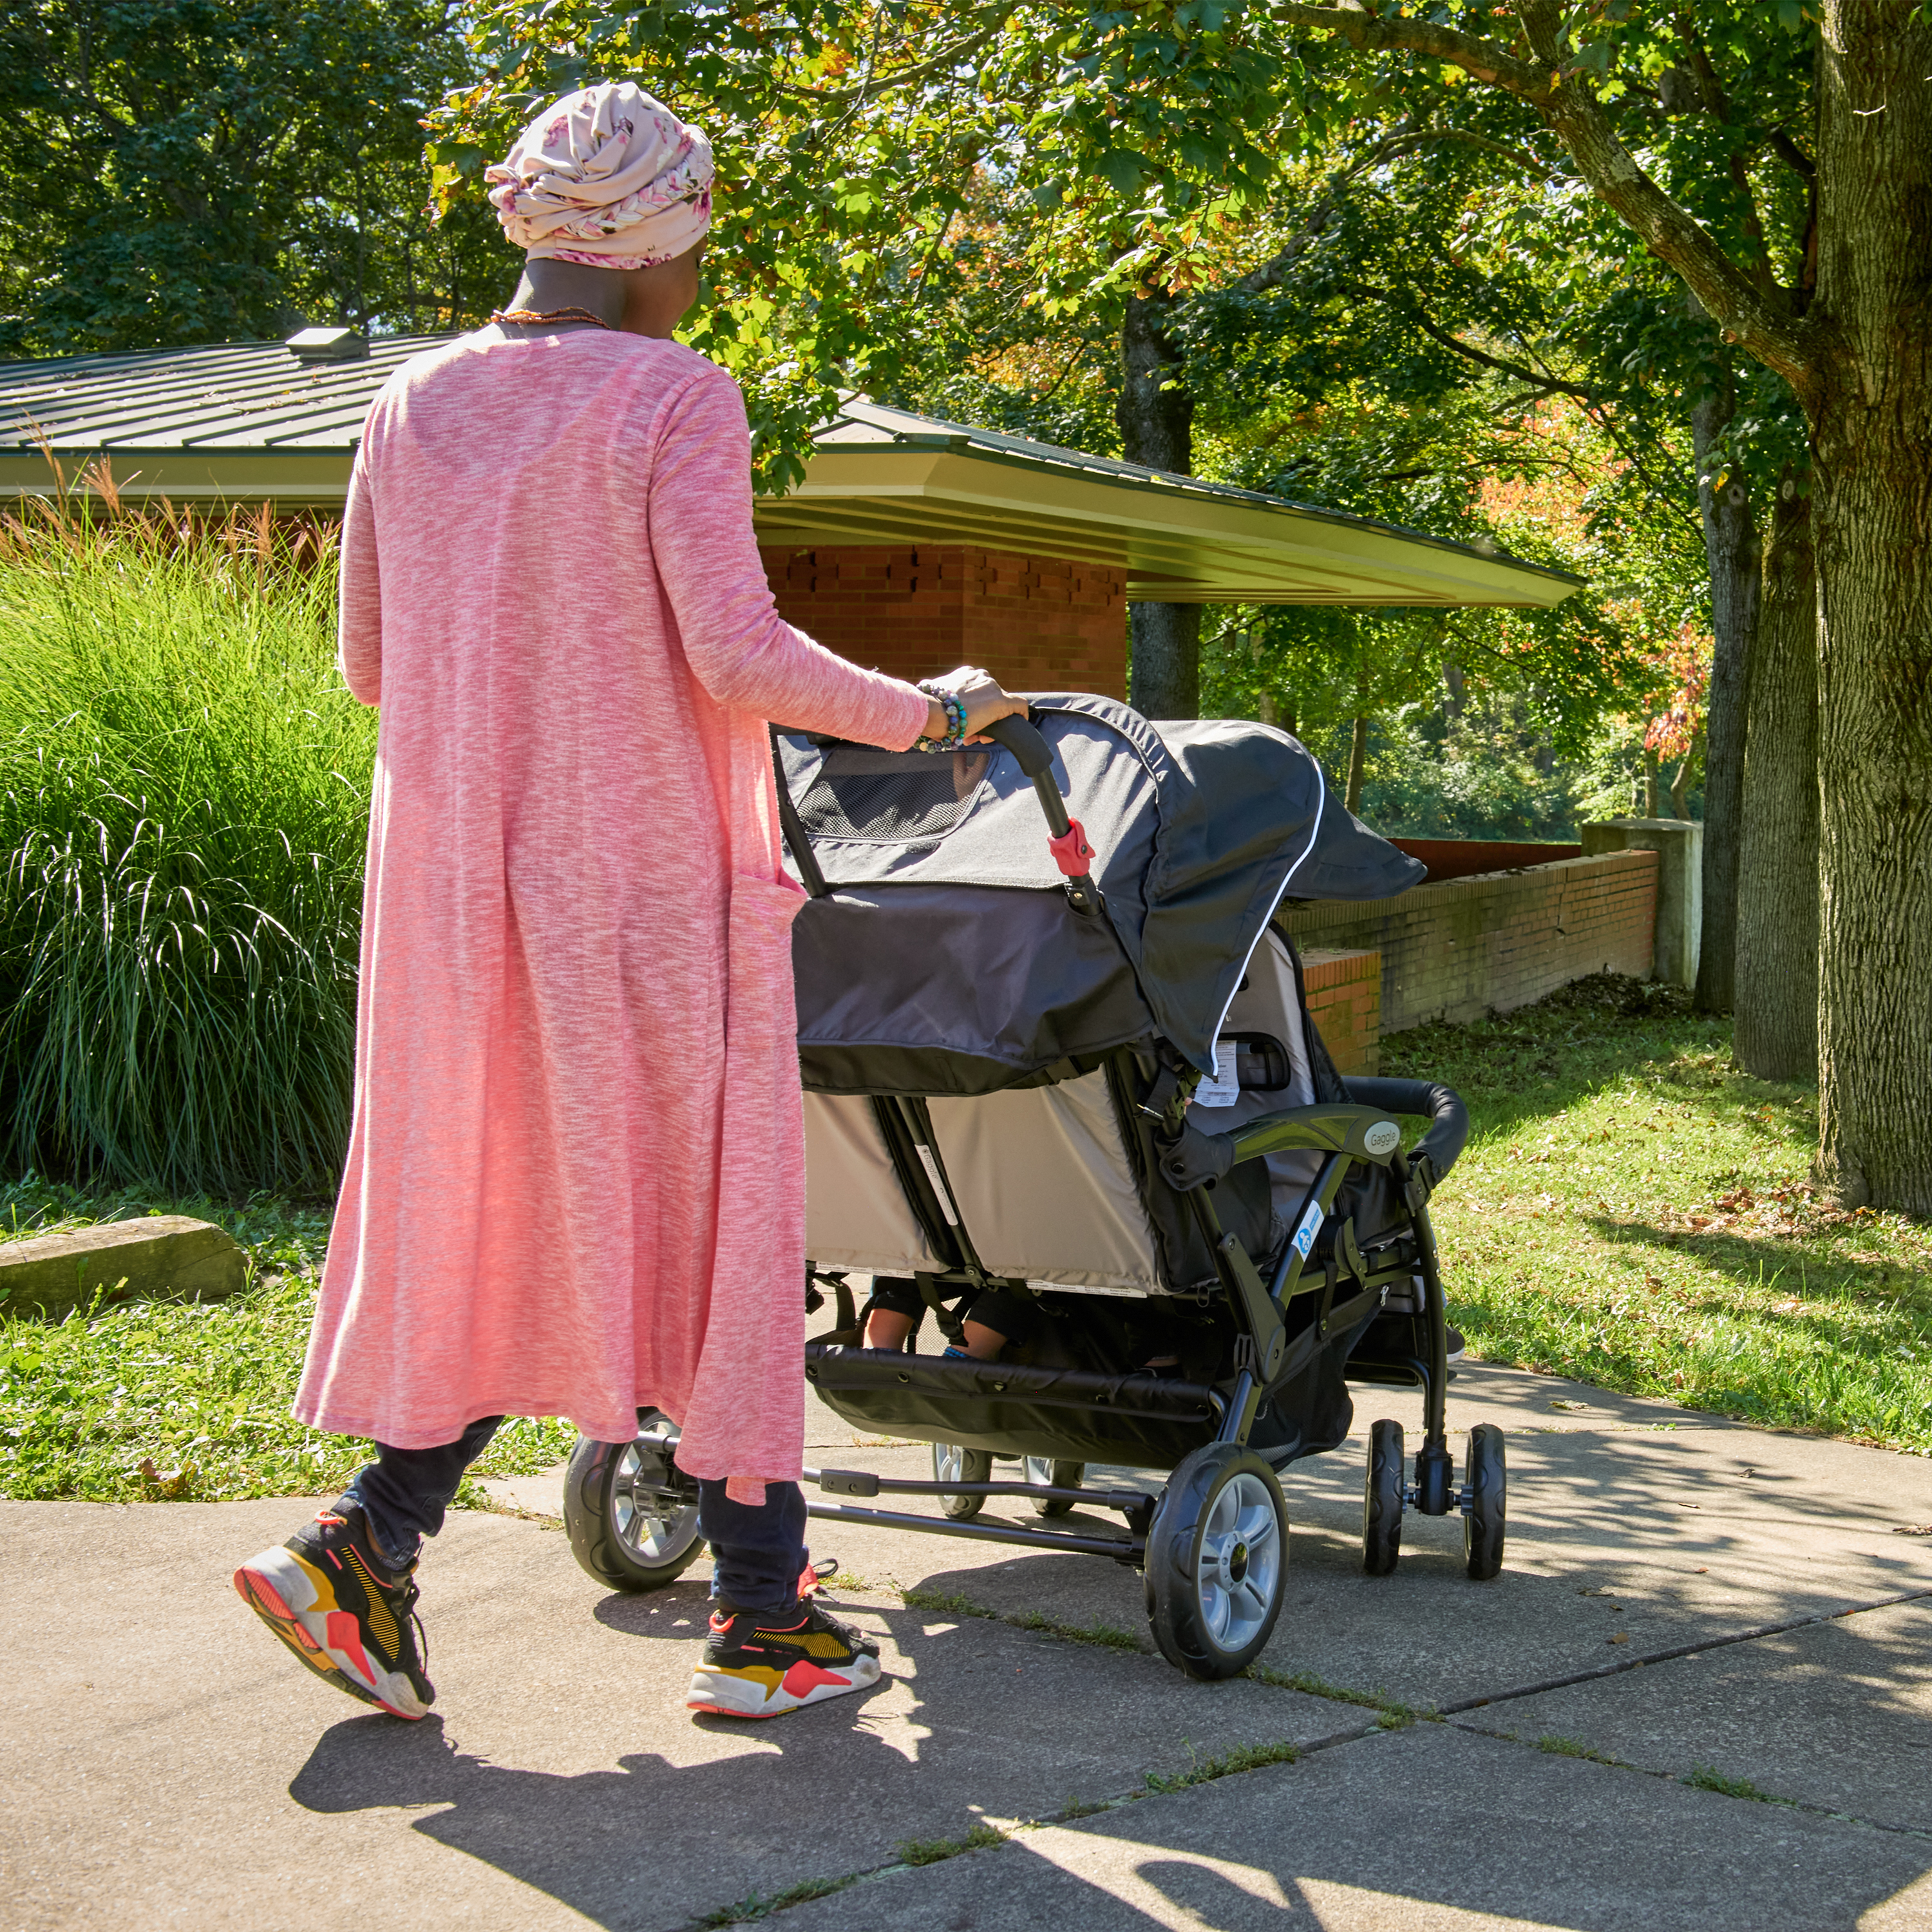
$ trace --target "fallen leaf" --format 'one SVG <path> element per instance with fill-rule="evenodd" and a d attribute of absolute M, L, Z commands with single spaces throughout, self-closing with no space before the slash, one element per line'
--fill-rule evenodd
<path fill-rule="evenodd" d="M 1932 1523 L 1922 1525 L 1895 1526 L 1892 1533 L 1906 1536 L 1924 1538 L 1932 1538 Z"/>
<path fill-rule="evenodd" d="M 1623 1645 L 1628 1642 L 1628 1633 L 1618 1632 L 1612 1634 L 1607 1640 L 1611 1645 Z"/>

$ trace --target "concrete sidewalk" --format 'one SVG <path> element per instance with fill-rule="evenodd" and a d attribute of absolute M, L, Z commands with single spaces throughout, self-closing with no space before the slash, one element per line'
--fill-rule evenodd
<path fill-rule="evenodd" d="M 861 1581 L 838 1594 L 884 1642 L 887 1676 L 875 1691 L 763 1726 L 692 1718 L 679 1703 L 704 1617 L 700 1574 L 654 1597 L 610 1596 L 578 1570 L 556 1527 L 557 1480 L 494 1486 L 533 1517 L 458 1515 L 424 1565 L 437 1714 L 417 1726 L 363 1711 L 298 1670 L 229 1591 L 234 1563 L 292 1528 L 309 1504 L 0 1504 L 0 1630 L 16 1662 L 0 1750 L 0 1928 L 372 1926 L 673 1928 L 729 1923 L 784 1900 L 787 1932 L 1168 1927 L 1749 1928 L 1932 1927 L 1932 1538 L 1898 1533 L 1932 1524 L 1932 1462 L 1846 1444 L 1756 1431 L 1547 1378 L 1478 1366 L 1454 1384 L 1451 1426 L 1494 1420 L 1508 1431 L 1511 1534 L 1502 1577 L 1479 1586 L 1461 1574 L 1460 1520 L 1407 1520 L 1399 1574 L 1365 1578 L 1357 1541 L 1366 1426 L 1381 1414 L 1420 1428 L 1414 1401 L 1358 1390 L 1357 1438 L 1286 1479 L 1294 1532 L 1289 1602 L 1257 1678 L 1196 1685 L 1152 1654 L 1136 1575 L 1102 1560 L 818 1524 L 814 1544 Z M 863 1443 L 814 1405 L 814 1460 L 882 1472 L 922 1469 L 924 1449 Z M 945 1856 L 990 1827 L 1008 1841 Z"/>

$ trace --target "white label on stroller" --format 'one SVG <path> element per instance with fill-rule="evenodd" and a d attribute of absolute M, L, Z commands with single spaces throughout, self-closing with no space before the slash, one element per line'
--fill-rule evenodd
<path fill-rule="evenodd" d="M 927 1174 L 948 1226 L 957 1227 L 959 1224 L 956 1210 L 934 1156 L 927 1144 L 915 1142 L 916 1150 Z"/>
<path fill-rule="evenodd" d="M 1204 1108 L 1225 1108 L 1237 1104 L 1240 1094 L 1237 1068 L 1237 1048 L 1233 1040 L 1217 1042 L 1215 1048 L 1216 1070 L 1212 1078 L 1204 1078 L 1194 1091 L 1192 1105 Z"/>
<path fill-rule="evenodd" d="M 1325 1216 L 1323 1210 L 1318 1203 L 1312 1203 L 1305 1211 L 1292 1238 L 1292 1244 L 1305 1262 L 1308 1257 Z"/>

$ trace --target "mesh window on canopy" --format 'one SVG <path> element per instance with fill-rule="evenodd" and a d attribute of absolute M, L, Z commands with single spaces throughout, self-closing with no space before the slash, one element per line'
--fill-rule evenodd
<path fill-rule="evenodd" d="M 991 752 L 985 748 L 938 754 L 900 753 L 840 745 L 827 751 L 820 772 L 799 805 L 799 818 L 812 837 L 878 844 L 935 843 L 964 822 L 984 790 Z"/>

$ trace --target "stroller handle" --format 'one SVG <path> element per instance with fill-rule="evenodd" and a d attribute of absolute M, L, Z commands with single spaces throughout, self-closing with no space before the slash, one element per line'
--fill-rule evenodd
<path fill-rule="evenodd" d="M 1453 1090 L 1437 1082 L 1343 1076 L 1342 1084 L 1350 1100 L 1356 1104 L 1378 1108 L 1391 1113 L 1430 1118 L 1432 1124 L 1413 1152 L 1429 1157 L 1438 1180 L 1446 1177 L 1466 1144 L 1470 1126 L 1466 1106 Z"/>
<path fill-rule="evenodd" d="M 1029 718 L 1008 715 L 985 726 L 982 734 L 1012 753 L 1024 775 L 1032 780 L 1048 824 L 1049 849 L 1064 878 L 1067 898 L 1076 911 L 1089 917 L 1099 911 L 1100 899 L 1090 875 L 1090 862 L 1095 855 L 1078 820 L 1071 818 L 1054 773 L 1052 752 L 1044 736 Z"/>
<path fill-rule="evenodd" d="M 1036 783 L 1043 777 L 1052 779 L 1052 753 L 1043 735 L 1027 718 L 1010 714 L 986 725 L 983 733 L 1013 754 L 1024 775 Z M 1052 784 L 1052 796 L 1058 802 L 1060 797 L 1057 784 Z M 1065 814 L 1063 802 L 1059 815 L 1064 820 Z"/>

